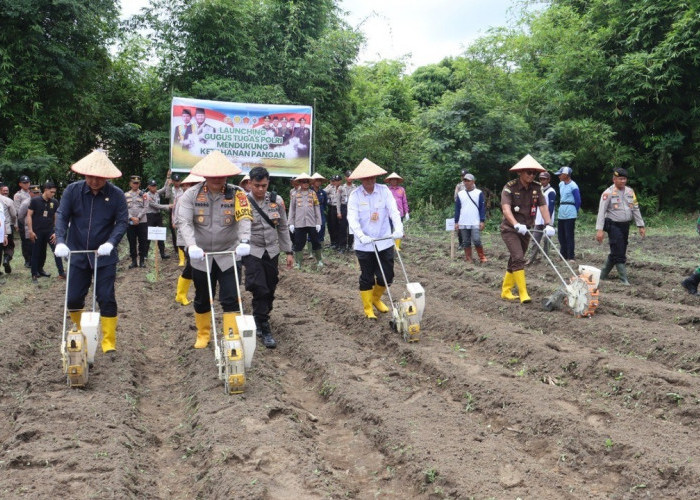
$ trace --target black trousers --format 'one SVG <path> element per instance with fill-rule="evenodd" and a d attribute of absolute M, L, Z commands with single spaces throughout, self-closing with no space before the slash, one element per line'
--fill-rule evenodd
<path fill-rule="evenodd" d="M 185 265 L 181 274 L 181 277 L 185 279 L 192 280 L 192 274 L 193 268 L 192 268 L 188 252 L 184 245 L 177 248 L 184 252 L 186 258 Z"/>
<path fill-rule="evenodd" d="M 8 235 L 8 241 L 7 245 L 0 246 L 0 264 L 4 262 L 6 258 L 8 263 L 12 260 L 14 253 L 15 244 L 14 239 L 14 233 Z"/>
<path fill-rule="evenodd" d="M 628 244 L 629 230 L 630 222 L 618 222 L 608 221 L 607 228 L 610 249 L 610 253 L 608 257 L 613 264 L 626 264 L 626 253 Z"/>
<path fill-rule="evenodd" d="M 32 242 L 26 237 L 25 230 L 25 226 L 22 222 L 19 226 L 19 230 L 21 242 L 21 246 L 22 254 L 26 264 L 30 264 L 31 262 Z"/>
<path fill-rule="evenodd" d="M 307 240 L 311 241 L 313 250 L 319 250 L 322 246 L 319 240 L 319 237 L 315 227 L 296 227 L 293 236 L 293 249 L 295 252 L 299 252 L 303 250 Z"/>
<path fill-rule="evenodd" d="M 243 265 L 245 266 L 245 289 L 253 294 L 252 303 L 253 314 L 257 326 L 260 327 L 261 323 L 268 321 L 271 310 L 272 312 L 276 288 L 279 281 L 279 277 L 278 262 L 279 254 L 271 258 L 266 251 L 261 258 L 249 255 L 242 258 Z"/>
<path fill-rule="evenodd" d="M 338 245 L 341 249 L 345 249 L 348 245 L 348 233 L 347 210 L 347 204 L 341 204 L 341 209 L 342 219 L 338 220 L 338 230 L 337 228 Z"/>
<path fill-rule="evenodd" d="M 146 214 L 147 218 L 147 223 L 149 227 L 164 227 L 162 214 L 160 212 L 156 213 L 152 213 Z M 158 240 L 157 242 L 159 251 L 161 256 L 165 256 L 165 245 L 163 240 Z M 147 250 L 148 252 L 148 245 Z"/>
<path fill-rule="evenodd" d="M 558 224 L 558 238 L 560 245 L 560 251 L 563 257 L 568 260 L 572 260 L 575 259 L 575 227 L 576 219 L 559 219 Z"/>
<path fill-rule="evenodd" d="M 44 270 L 44 266 L 46 259 L 46 248 L 48 244 L 53 252 L 55 249 L 55 244 L 50 242 L 50 237 L 55 231 L 52 230 L 35 233 L 36 237 L 32 247 L 31 266 L 32 276 L 38 276 L 39 272 Z M 60 275 L 64 275 L 64 269 L 62 259 L 55 257 L 55 261 L 58 272 Z"/>
<path fill-rule="evenodd" d="M 331 246 L 336 247 L 338 242 L 338 225 L 339 221 L 337 217 L 337 209 L 335 205 L 328 205 L 327 220 L 329 237 Z"/>
<path fill-rule="evenodd" d="M 98 267 L 95 287 L 96 299 L 99 306 L 101 316 L 110 317 L 116 317 L 118 312 L 114 286 L 116 275 L 116 263 L 109 265 Z M 83 310 L 85 306 L 85 299 L 92 281 L 93 275 L 93 269 L 74 266 L 70 266 L 70 274 L 68 278 L 68 289 L 67 306 L 70 311 L 74 311 Z"/>
<path fill-rule="evenodd" d="M 174 229 L 173 224 L 174 216 L 172 208 L 170 211 L 169 223 L 168 226 L 170 230 L 171 234 L 172 244 L 174 250 L 177 251 L 178 247 L 177 242 L 177 232 L 175 228 Z"/>
<path fill-rule="evenodd" d="M 148 224 L 140 223 L 137 225 L 130 224 L 127 228 L 127 233 L 126 233 L 129 244 L 130 254 L 131 259 L 134 260 L 139 256 L 145 259 L 148 253 L 148 241 L 147 237 L 148 233 Z"/>
<path fill-rule="evenodd" d="M 222 306 L 223 312 L 239 312 L 240 308 L 238 303 L 237 286 L 235 279 L 235 270 L 233 266 L 224 271 L 221 270 L 215 260 L 213 260 L 210 268 L 211 276 L 212 296 L 215 296 L 217 283 L 219 286 L 219 300 Z M 195 291 L 194 308 L 195 312 L 200 314 L 210 312 L 211 308 L 207 282 L 207 272 L 192 268 L 192 279 L 195 286 Z"/>
<path fill-rule="evenodd" d="M 359 290 L 364 291 L 371 290 L 375 284 L 381 286 L 388 286 L 393 282 L 394 274 L 394 248 L 393 246 L 379 252 L 379 261 L 374 252 L 355 251 L 357 257 L 361 272 L 359 280 Z M 386 278 L 386 283 L 382 274 L 382 269 Z"/>

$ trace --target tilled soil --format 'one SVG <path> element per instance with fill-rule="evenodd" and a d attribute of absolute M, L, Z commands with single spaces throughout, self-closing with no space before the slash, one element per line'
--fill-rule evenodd
<path fill-rule="evenodd" d="M 507 255 L 498 234 L 487 236 L 487 264 L 470 266 L 449 258 L 448 237 L 440 233 L 405 238 L 402 252 L 410 278 L 425 286 L 427 301 L 420 342 L 408 345 L 390 328 L 385 314 L 377 321 L 364 319 L 357 290 L 358 267 L 352 255 L 329 255 L 324 270 L 283 271 L 271 322 L 280 346 L 275 351 L 258 346 L 244 395 L 225 395 L 211 348 L 195 351 L 193 311 L 174 302 L 175 283 L 180 270 L 173 259 L 166 261 L 156 282 L 149 281 L 143 269 L 128 270 L 121 263 L 116 287 L 119 305 L 118 354 L 113 361 L 98 352 L 87 389 L 67 388 L 59 351 L 62 323 L 64 284 L 58 281 L 43 287 L 0 320 L 0 497 L 5 498 L 303 498 L 697 498 L 700 479 L 698 424 L 700 413 L 700 363 L 698 298 L 688 295 L 678 283 L 692 269 L 697 241 L 688 236 L 632 238 L 629 256 L 630 287 L 608 280 L 601 285 L 600 306 L 593 317 L 577 319 L 565 311 L 545 312 L 538 304 L 558 287 L 556 275 L 542 262 L 526 270 L 532 305 L 501 301 L 499 292 Z M 578 263 L 601 266 L 607 250 L 579 236 Z M 402 295 L 404 280 L 397 262 L 394 297 Z M 12 277 L 3 285 L 3 293 L 11 293 Z M 244 305 L 249 311 L 250 296 L 244 293 Z"/>

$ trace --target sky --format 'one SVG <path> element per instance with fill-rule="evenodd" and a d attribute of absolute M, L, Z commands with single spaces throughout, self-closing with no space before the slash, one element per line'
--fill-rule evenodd
<path fill-rule="evenodd" d="M 448 56 L 458 56 L 473 41 L 486 34 L 487 28 L 507 25 L 509 11 L 515 0 L 339 0 L 339 7 L 346 12 L 346 21 L 354 28 L 360 27 L 366 38 L 366 42 L 360 53 L 358 63 L 364 63 L 386 59 L 397 59 L 411 54 L 407 64 L 409 70 L 428 64 L 436 63 Z M 138 12 L 140 8 L 148 4 L 148 0 L 122 0 L 122 17 L 127 17 Z"/>

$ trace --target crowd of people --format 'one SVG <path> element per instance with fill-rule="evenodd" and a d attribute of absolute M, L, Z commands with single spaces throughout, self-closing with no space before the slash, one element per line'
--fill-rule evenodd
<path fill-rule="evenodd" d="M 270 190 L 270 174 L 264 167 L 253 168 L 236 186 L 227 180 L 243 171 L 216 150 L 199 161 L 185 178 L 169 171 L 162 187 L 152 178 L 142 191 L 140 176 L 131 176 L 126 193 L 109 181 L 122 175 L 103 151 L 97 150 L 70 167 L 85 179 L 69 185 L 58 202 L 55 184 L 32 185 L 28 176 L 20 176 L 18 190 L 10 200 L 8 186 L 0 186 L 2 266 L 9 275 L 14 254 L 14 232 L 20 235 L 25 268 L 30 268 L 33 282 L 50 275 L 44 271 L 47 244 L 54 252 L 59 278 L 65 278 L 63 259 L 71 259 L 67 306 L 72 320 L 79 325 L 87 294 L 97 266 L 96 296 L 102 318 L 103 352 L 115 352 L 118 310 L 114 287 L 118 263 L 117 247 L 125 233 L 129 244 L 130 269 L 145 267 L 149 249 L 148 227 L 163 227 L 163 212 L 170 211 L 171 237 L 183 270 L 177 281 L 175 300 L 184 306 L 193 304 L 197 334 L 194 348 L 207 348 L 211 339 L 210 286 L 218 292 L 224 330 L 237 328 L 235 317 L 240 314 L 237 275 L 245 274 L 245 289 L 251 293 L 253 314 L 260 339 L 268 349 L 277 346 L 269 323 L 279 277 L 280 254 L 287 268 L 303 269 L 305 247 L 309 245 L 317 267 L 322 269 L 326 231 L 330 240 L 327 248 L 340 252 L 353 250 L 359 265 L 358 289 L 365 317 L 372 319 L 390 310 L 381 298 L 392 282 L 395 252 L 400 251 L 405 222 L 411 218 L 403 177 L 394 172 L 377 182 L 387 171 L 366 158 L 353 170 L 327 179 L 319 173 L 294 177 L 287 207 L 283 198 Z M 550 250 L 548 243 L 558 231 L 559 248 L 563 258 L 575 264 L 575 223 L 581 207 L 581 196 L 570 166 L 562 167 L 553 174 L 560 178 L 559 195 L 549 183 L 552 176 L 529 154 L 509 170 L 517 176 L 505 184 L 501 192 L 501 236 L 509 255 L 501 290 L 501 298 L 529 303 L 524 269 Z M 612 177 L 613 184 L 601 194 L 596 225 L 596 239 L 601 242 L 607 232 L 610 251 L 600 279 L 606 279 L 614 266 L 621 282 L 629 285 L 626 264 L 629 225 L 634 222 L 643 238 L 646 231 L 634 190 L 627 186 L 628 172 L 616 167 Z M 488 262 L 481 237 L 486 221 L 485 199 L 474 174 L 462 170 L 460 183 L 455 187 L 454 224 L 466 262 Z M 689 293 L 696 294 L 700 278 L 700 268 L 682 282 Z M 163 241 L 158 241 L 160 258 L 168 259 Z M 192 283 L 195 289 L 194 300 L 187 298 Z M 206 255 L 215 252 L 230 252 L 213 256 L 208 263 Z M 536 242 L 526 259 L 531 238 Z"/>

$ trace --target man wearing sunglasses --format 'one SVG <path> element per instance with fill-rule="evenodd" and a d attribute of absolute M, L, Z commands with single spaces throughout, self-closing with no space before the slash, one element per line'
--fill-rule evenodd
<path fill-rule="evenodd" d="M 509 170 L 518 174 L 518 178 L 509 181 L 504 187 L 501 194 L 501 206 L 503 214 L 503 219 L 500 228 L 502 237 L 510 254 L 507 270 L 503 280 L 501 297 L 508 300 L 520 299 L 521 303 L 530 303 L 531 299 L 526 290 L 525 268 L 525 255 L 528 247 L 530 236 L 528 229 L 534 225 L 538 209 L 542 207 L 541 213 L 545 224 L 544 233 L 550 237 L 555 234 L 549 211 L 545 209 L 547 205 L 547 198 L 543 195 L 540 183 L 535 181 L 536 175 L 546 170 L 532 157 L 528 154 Z M 517 286 L 519 294 L 517 296 L 512 293 L 513 286 Z"/>

